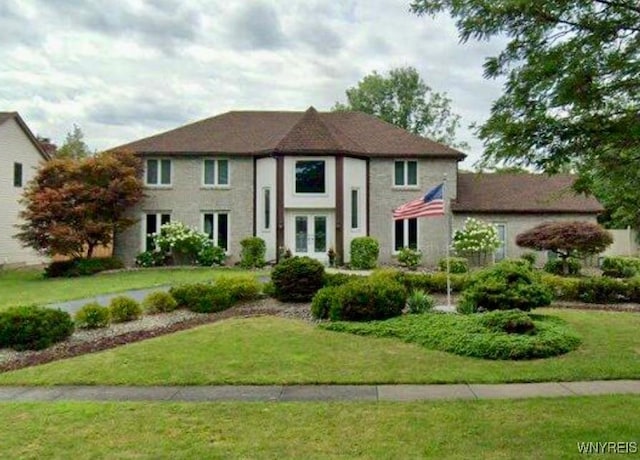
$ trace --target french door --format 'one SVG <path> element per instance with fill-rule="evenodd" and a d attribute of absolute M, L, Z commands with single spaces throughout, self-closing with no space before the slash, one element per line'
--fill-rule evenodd
<path fill-rule="evenodd" d="M 329 248 L 329 229 L 328 216 L 325 214 L 298 214 L 294 216 L 294 231 L 295 235 L 294 254 L 300 256 L 307 256 L 322 260 L 327 258 L 327 252 Z"/>

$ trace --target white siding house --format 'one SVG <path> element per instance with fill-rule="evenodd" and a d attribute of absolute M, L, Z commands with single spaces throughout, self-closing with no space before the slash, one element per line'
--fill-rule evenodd
<path fill-rule="evenodd" d="M 15 112 L 0 112 L 0 267 L 8 267 L 43 263 L 45 259 L 32 250 L 21 246 L 20 242 L 13 237 L 18 231 L 16 225 L 20 222 L 19 215 L 21 208 L 19 201 L 26 185 L 34 176 L 37 168 L 41 162 L 49 159 L 48 155 L 40 146 L 34 136 L 19 115 Z"/>

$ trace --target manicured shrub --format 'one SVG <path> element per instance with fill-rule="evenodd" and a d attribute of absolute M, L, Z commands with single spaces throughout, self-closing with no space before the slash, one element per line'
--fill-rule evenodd
<path fill-rule="evenodd" d="M 260 296 L 262 289 L 262 285 L 254 276 L 248 275 L 235 275 L 233 276 L 221 276 L 216 279 L 214 286 L 220 290 L 229 292 L 232 298 L 233 302 L 252 300 L 256 299 Z"/>
<path fill-rule="evenodd" d="M 329 315 L 331 320 L 365 321 L 384 319 L 400 315 L 406 304 L 407 294 L 405 288 L 399 283 L 388 280 L 380 280 L 362 279 L 345 284 L 336 288 L 336 295 L 331 304 Z"/>
<path fill-rule="evenodd" d="M 148 268 L 153 267 L 162 266 L 166 265 L 168 259 L 166 253 L 162 251 L 157 251 L 145 251 L 137 255 L 135 261 L 135 265 L 141 267 Z"/>
<path fill-rule="evenodd" d="M 240 265 L 244 268 L 262 268 L 266 263 L 265 259 L 266 251 L 266 245 L 264 240 L 259 237 L 249 237 L 244 239 L 239 243 L 241 244 Z"/>
<path fill-rule="evenodd" d="M 328 286 L 330 287 L 325 287 L 317 291 L 312 300 L 311 309 L 312 316 L 317 319 L 328 319 L 331 305 L 337 295 L 338 286 Z"/>
<path fill-rule="evenodd" d="M 640 274 L 640 258 L 632 257 L 605 257 L 603 260 L 601 268 L 602 268 L 604 276 L 619 278 L 631 278 L 639 274 Z"/>
<path fill-rule="evenodd" d="M 403 266 L 411 270 L 416 270 L 420 264 L 422 256 L 421 252 L 408 247 L 404 247 L 399 251 L 398 256 L 398 262 Z"/>
<path fill-rule="evenodd" d="M 174 311 L 178 305 L 172 295 L 167 292 L 161 291 L 156 292 L 152 292 L 145 297 L 142 302 L 142 307 L 145 313 L 150 314 L 165 313 Z"/>
<path fill-rule="evenodd" d="M 343 273 L 325 273 L 323 280 L 323 286 L 327 287 L 332 286 L 338 286 L 346 283 L 356 279 L 360 279 L 362 277 L 359 275 Z"/>
<path fill-rule="evenodd" d="M 533 308 L 549 305 L 552 299 L 552 294 L 550 289 L 542 283 L 537 275 L 525 261 L 507 260 L 485 269 L 475 274 L 468 288 L 464 290 L 459 303 L 463 311 L 500 310 L 518 309 L 524 311 L 528 311 Z"/>
<path fill-rule="evenodd" d="M 510 334 L 533 334 L 535 331 L 535 324 L 529 315 L 519 310 L 506 310 L 504 311 L 495 311 L 482 314 L 479 318 L 481 324 L 493 332 L 502 332 Z"/>
<path fill-rule="evenodd" d="M 525 252 L 519 257 L 522 259 L 526 261 L 533 267 L 535 266 L 537 259 L 537 254 L 534 252 Z"/>
<path fill-rule="evenodd" d="M 580 299 L 579 294 L 579 280 L 580 279 L 548 274 L 543 274 L 541 277 L 542 282 L 551 289 L 554 298 L 558 300 L 571 301 Z"/>
<path fill-rule="evenodd" d="M 564 261 L 561 259 L 556 259 L 550 260 L 546 262 L 543 269 L 548 273 L 563 276 L 575 276 L 579 274 L 582 267 L 578 259 L 573 258 L 569 258 Z"/>
<path fill-rule="evenodd" d="M 81 309 L 76 312 L 74 317 L 75 323 L 78 328 L 93 329 L 100 328 L 104 328 L 108 326 L 110 322 L 110 312 L 108 307 L 103 306 L 97 302 L 92 302 L 84 305 Z"/>
<path fill-rule="evenodd" d="M 435 299 L 427 293 L 423 291 L 419 290 L 415 290 L 410 293 L 407 299 L 407 307 L 410 313 L 414 314 L 418 314 L 425 313 L 432 310 L 435 305 Z"/>
<path fill-rule="evenodd" d="M 234 301 L 232 293 L 219 286 L 201 283 L 187 284 L 178 286 L 171 288 L 169 292 L 176 300 L 180 308 L 186 308 L 192 311 L 202 313 L 209 313 L 221 311 L 228 309 L 233 305 Z"/>
<path fill-rule="evenodd" d="M 224 249 L 220 247 L 211 244 L 205 245 L 197 252 L 196 261 L 198 265 L 207 267 L 223 265 L 226 259 L 226 255 Z"/>
<path fill-rule="evenodd" d="M 579 300 L 590 303 L 617 303 L 630 301 L 630 285 L 621 280 L 607 277 L 592 277 L 590 278 L 580 279 L 578 283 Z"/>
<path fill-rule="evenodd" d="M 468 261 L 466 258 L 458 257 L 449 257 L 449 273 L 454 274 L 463 274 L 468 272 Z M 447 259 L 446 257 L 439 260 L 438 267 L 441 272 L 447 272 Z"/>
<path fill-rule="evenodd" d="M 380 268 L 374 270 L 369 277 L 372 281 L 392 281 L 397 282 L 404 285 L 404 281 L 407 276 L 413 276 L 397 269 L 391 268 Z"/>
<path fill-rule="evenodd" d="M 324 278 L 324 266 L 317 260 L 307 257 L 294 257 L 283 260 L 274 267 L 271 274 L 271 278 L 275 288 L 275 297 L 280 300 L 285 302 L 290 301 L 297 302 L 310 301 L 314 294 L 323 286 Z"/>
<path fill-rule="evenodd" d="M 112 322 L 116 323 L 132 321 L 138 319 L 142 316 L 142 309 L 139 303 L 130 297 L 124 296 L 119 296 L 112 299 L 109 305 L 109 311 Z"/>
<path fill-rule="evenodd" d="M 379 254 L 379 244 L 377 240 L 371 237 L 358 237 L 353 239 L 352 240 L 350 246 L 350 255 L 351 259 L 350 264 L 351 268 L 359 270 L 366 269 L 372 269 L 376 267 Z"/>
<path fill-rule="evenodd" d="M 74 259 L 66 261 L 61 261 L 53 262 L 45 268 L 44 276 L 48 278 L 63 277 L 75 277 L 92 275 L 103 271 L 121 269 L 125 267 L 120 259 L 113 257 L 105 257 L 103 258 L 79 259 Z"/>
<path fill-rule="evenodd" d="M 18 350 L 37 350 L 46 348 L 71 336 L 74 330 L 74 324 L 69 313 L 58 310 L 34 306 L 23 306 L 19 307 L 13 307 L 0 312 L 0 348 L 8 347 Z"/>

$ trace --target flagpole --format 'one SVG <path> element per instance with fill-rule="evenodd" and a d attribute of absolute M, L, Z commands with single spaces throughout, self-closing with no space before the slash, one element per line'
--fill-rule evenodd
<path fill-rule="evenodd" d="M 447 197 L 446 193 L 447 187 L 447 175 L 445 172 L 443 182 L 443 197 L 445 216 L 447 220 L 447 240 L 446 261 L 447 283 L 447 308 L 450 309 L 451 307 L 451 291 L 450 268 L 450 259 L 451 237 L 451 216 L 446 213 L 450 211 L 446 205 L 447 201 Z"/>

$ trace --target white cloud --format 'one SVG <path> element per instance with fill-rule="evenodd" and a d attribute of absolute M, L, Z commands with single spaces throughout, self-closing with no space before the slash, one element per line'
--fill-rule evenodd
<path fill-rule="evenodd" d="M 414 66 L 434 91 L 447 92 L 465 125 L 459 136 L 473 146 L 467 166 L 481 154 L 481 144 L 465 126 L 486 119 L 491 103 L 500 93 L 499 83 L 482 79 L 483 58 L 496 53 L 504 43 L 459 43 L 453 20 L 444 16 L 433 19 L 410 14 L 408 0 L 358 0 L 334 2 L 312 0 L 231 2 L 202 0 L 112 0 L 107 6 L 99 0 L 6 0 L 0 3 L 0 110 L 18 110 L 35 132 L 61 143 L 75 122 L 84 130 L 87 143 L 94 149 L 108 148 L 228 110 L 269 109 L 303 110 L 311 105 L 326 111 L 338 100 L 344 100 L 344 91 L 373 70 L 383 73 L 396 66 Z"/>

